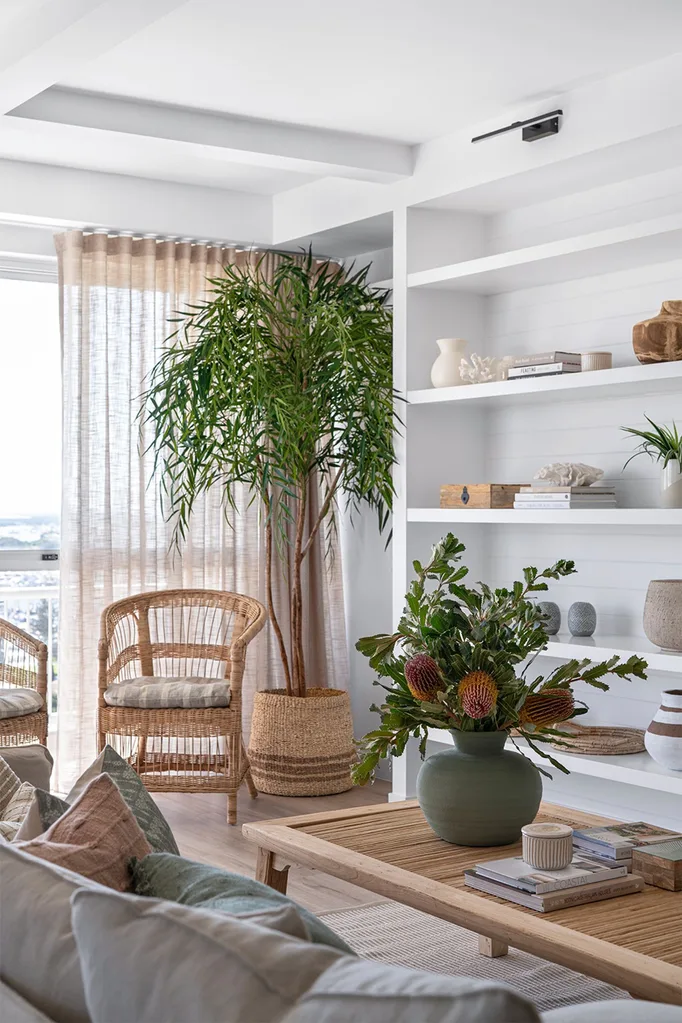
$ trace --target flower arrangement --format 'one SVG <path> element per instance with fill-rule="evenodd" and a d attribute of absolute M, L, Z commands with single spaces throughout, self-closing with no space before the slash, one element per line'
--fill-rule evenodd
<path fill-rule="evenodd" d="M 576 699 L 572 687 L 581 682 L 604 691 L 610 687 L 602 680 L 610 673 L 622 678 L 645 678 L 646 661 L 634 655 L 624 662 L 617 656 L 596 664 L 587 659 L 567 661 L 544 676 L 529 677 L 534 659 L 546 647 L 545 616 L 529 595 L 547 589 L 547 581 L 576 573 L 574 562 L 562 560 L 541 572 L 532 567 L 524 568 L 524 580 L 514 582 L 511 588 L 492 589 L 484 582 L 470 588 L 462 583 L 469 570 L 460 563 L 465 547 L 450 533 L 434 547 L 427 566 L 414 561 L 415 578 L 406 597 L 406 609 L 395 634 L 360 638 L 355 647 L 367 657 L 380 678 L 374 682 L 387 692 L 384 704 L 370 708 L 381 715 L 380 727 L 368 733 L 360 743 L 360 755 L 354 769 L 354 780 L 361 785 L 370 780 L 381 758 L 401 755 L 410 736 L 418 737 L 423 758 L 429 728 L 484 732 L 512 730 L 563 773 L 569 773 L 540 744 L 566 745 L 567 734 L 556 726 L 588 711 L 586 706 Z"/>

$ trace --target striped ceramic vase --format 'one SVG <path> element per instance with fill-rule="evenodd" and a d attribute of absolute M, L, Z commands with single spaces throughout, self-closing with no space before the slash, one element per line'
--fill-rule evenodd
<path fill-rule="evenodd" d="M 645 737 L 646 748 L 652 758 L 664 767 L 669 769 L 682 771 L 682 689 L 663 691 L 661 698 L 661 705 L 648 728 Z"/>

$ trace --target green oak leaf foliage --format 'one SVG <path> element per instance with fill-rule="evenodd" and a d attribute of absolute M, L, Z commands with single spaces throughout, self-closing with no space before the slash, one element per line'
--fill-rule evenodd
<path fill-rule="evenodd" d="M 371 779 L 382 757 L 401 756 L 410 737 L 418 738 L 424 758 L 429 728 L 487 732 L 513 729 L 536 751 L 564 773 L 568 773 L 542 745 L 550 742 L 559 747 L 566 742 L 567 734 L 560 729 L 523 722 L 522 710 L 529 695 L 548 690 L 571 690 L 578 682 L 606 691 L 609 687 L 603 677 L 612 674 L 624 679 L 635 677 L 646 679 L 647 662 L 636 655 L 623 662 L 617 655 L 596 664 L 587 659 L 567 661 L 544 676 L 531 671 L 536 656 L 546 648 L 545 616 L 531 596 L 548 589 L 548 582 L 576 573 L 574 562 L 562 560 L 540 572 L 531 566 L 523 570 L 523 579 L 510 587 L 493 589 L 482 581 L 471 587 L 463 583 L 469 571 L 461 562 L 465 547 L 451 532 L 434 547 L 428 564 L 413 562 L 415 577 L 407 594 L 404 613 L 395 633 L 361 638 L 355 647 L 367 657 L 378 678 L 374 683 L 385 690 L 384 702 L 371 708 L 380 715 L 380 725 L 361 740 L 353 779 L 362 785 Z M 488 716 L 478 720 L 466 716 L 458 699 L 458 684 L 469 672 L 483 671 L 493 678 L 498 690 L 497 704 Z M 443 684 L 432 702 L 421 701 L 411 694 L 405 676 L 405 663 L 419 652 L 432 656 L 441 671 Z M 571 718 L 587 712 L 587 707 L 577 700 Z"/>

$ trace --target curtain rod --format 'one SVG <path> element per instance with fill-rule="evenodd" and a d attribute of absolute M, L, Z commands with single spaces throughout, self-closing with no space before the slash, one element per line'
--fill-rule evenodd
<path fill-rule="evenodd" d="M 273 252 L 285 255 L 299 255 L 307 251 L 305 247 L 295 250 L 284 249 L 274 246 L 248 245 L 232 243 L 228 241 L 220 241 L 208 239 L 197 239 L 184 236 L 162 236 L 151 234 L 145 234 L 122 230 L 114 230 L 102 228 L 86 228 L 82 229 L 84 234 L 100 234 L 109 237 L 130 237 L 136 239 L 149 239 L 161 243 L 167 242 L 186 243 L 193 245 L 202 245 L 223 248 L 233 248 L 238 251 Z M 341 262 L 341 257 L 314 253 L 316 259 L 323 261 Z"/>

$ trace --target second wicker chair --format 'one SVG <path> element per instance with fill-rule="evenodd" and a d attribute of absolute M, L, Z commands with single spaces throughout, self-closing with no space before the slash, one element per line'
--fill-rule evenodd
<path fill-rule="evenodd" d="M 149 791 L 227 792 L 229 824 L 237 824 L 237 789 L 245 780 L 252 796 L 256 794 L 242 737 L 242 681 L 248 644 L 266 623 L 266 611 L 256 599 L 229 592 L 191 589 L 142 593 L 113 603 L 102 613 L 99 657 L 98 743 L 100 751 L 108 741 L 132 764 Z"/>

